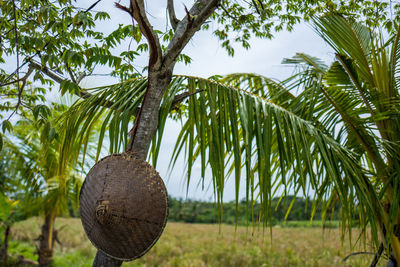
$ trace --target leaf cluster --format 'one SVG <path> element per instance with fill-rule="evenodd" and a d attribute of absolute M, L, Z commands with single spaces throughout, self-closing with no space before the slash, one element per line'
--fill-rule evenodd
<path fill-rule="evenodd" d="M 396 15 L 400 9 L 400 5 L 396 3 L 392 5 L 392 1 L 371 1 L 367 0 L 355 1 L 337 1 L 327 0 L 319 1 L 309 0 L 305 1 L 293 0 L 283 1 L 269 0 L 236 1 L 222 0 L 220 7 L 212 16 L 217 25 L 213 25 L 214 30 L 213 34 L 221 40 L 221 44 L 227 51 L 229 55 L 234 56 L 234 44 L 238 43 L 248 50 L 250 46 L 250 37 L 254 37 L 271 39 L 275 33 L 283 30 L 292 31 L 295 25 L 302 21 L 311 21 L 312 19 L 328 12 L 339 14 L 358 21 L 365 21 L 368 25 L 373 26 L 383 25 L 388 31 L 395 31 L 395 25 L 399 23 L 399 17 Z M 203 28 L 208 29 L 211 24 L 205 24 Z"/>

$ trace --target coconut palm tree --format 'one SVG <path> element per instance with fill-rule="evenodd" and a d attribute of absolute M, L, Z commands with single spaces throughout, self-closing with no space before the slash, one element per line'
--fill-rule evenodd
<path fill-rule="evenodd" d="M 58 154 L 60 142 L 57 129 L 53 127 L 54 121 L 60 113 L 66 110 L 66 106 L 59 104 L 53 104 L 50 109 L 40 104 L 38 108 L 47 109 L 48 117 L 41 117 L 44 112 L 37 112 L 38 116 L 36 119 L 31 115 L 20 119 L 13 128 L 12 142 L 8 142 L 3 151 L 3 154 L 12 155 L 6 159 L 13 162 L 13 167 L 8 169 L 14 173 L 8 173 L 27 188 L 22 198 L 24 206 L 23 209 L 27 215 L 41 215 L 44 219 L 44 223 L 41 228 L 41 234 L 39 238 L 39 246 L 38 250 L 39 258 L 39 263 L 41 266 L 48 265 L 52 260 L 54 243 L 57 239 L 57 232 L 54 227 L 56 216 L 67 213 L 68 202 L 77 204 L 79 190 L 81 185 L 83 166 L 77 166 L 72 160 L 64 163 L 59 161 L 59 154 Z M 79 151 L 74 151 L 70 153 L 79 153 Z M 65 160 L 70 160 L 67 156 Z"/>
<path fill-rule="evenodd" d="M 365 178 L 361 182 L 371 193 L 377 196 L 378 203 L 363 211 L 361 207 L 362 197 L 361 192 L 348 195 L 348 199 L 357 206 L 358 212 L 367 213 L 360 217 L 362 227 L 371 226 L 375 242 L 380 242 L 400 260 L 399 225 L 399 206 L 400 150 L 399 120 L 400 102 L 398 73 L 400 59 L 399 32 L 395 33 L 388 42 L 384 42 L 382 34 L 339 16 L 325 16 L 315 20 L 315 27 L 320 36 L 335 50 L 335 61 L 328 67 L 319 60 L 304 54 L 298 54 L 293 58 L 283 60 L 287 64 L 294 64 L 302 69 L 298 74 L 279 85 L 283 90 L 283 94 L 276 94 L 275 101 L 297 115 L 312 122 L 353 153 L 359 168 L 364 170 Z M 243 86 L 249 90 L 267 88 L 272 81 L 259 75 L 245 74 L 235 74 L 224 77 L 224 82 L 237 86 Z M 290 94 L 291 89 L 300 89 L 296 96 Z M 279 98 L 284 95 L 283 101 Z"/>
<path fill-rule="evenodd" d="M 10 265 L 8 251 L 9 239 L 12 229 L 12 225 L 16 222 L 27 219 L 28 216 L 32 215 L 32 211 L 27 211 L 26 208 L 29 204 L 24 202 L 28 199 L 26 192 L 30 190 L 29 186 L 20 174 L 24 172 L 24 167 L 29 166 L 25 163 L 24 152 L 18 149 L 16 144 L 4 135 L 3 140 L 3 145 L 4 149 L 0 151 L 0 227 L 0 231 L 3 238 L 0 238 L 1 242 L 0 257 L 0 263 L 6 265 Z"/>
<path fill-rule="evenodd" d="M 157 131 L 153 138 L 149 156 L 155 166 L 160 154 L 160 147 L 167 118 L 181 119 L 182 125 L 171 161 L 173 166 L 181 153 L 186 152 L 188 184 L 191 180 L 193 164 L 198 160 L 201 166 L 201 178 L 204 182 L 206 168 L 211 167 L 213 188 L 221 217 L 224 186 L 227 179 L 235 179 L 236 204 L 239 200 L 240 181 L 244 178 L 246 186 L 246 200 L 250 205 L 259 202 L 261 206 L 258 223 L 269 225 L 272 198 L 278 194 L 285 198 L 288 193 L 314 197 L 314 210 L 322 204 L 324 219 L 339 200 L 341 204 L 342 226 L 350 230 L 356 214 L 364 233 L 370 227 L 376 249 L 382 245 L 393 252 L 396 258 L 400 260 L 400 246 L 397 230 L 400 189 L 399 140 L 399 104 L 398 69 L 400 52 L 399 33 L 395 34 L 390 42 L 384 43 L 380 35 L 366 27 L 336 15 L 327 15 L 314 21 L 319 34 L 337 51 L 336 61 L 328 68 L 318 59 L 302 54 L 285 62 L 306 66 L 303 71 L 281 83 L 258 75 L 246 74 L 231 75 L 221 79 L 214 77 L 208 79 L 186 76 L 174 76 L 160 104 Z M 129 148 L 128 130 L 140 107 L 147 84 L 146 78 L 135 78 L 115 85 L 85 90 L 91 97 L 79 100 L 61 117 L 60 128 L 64 129 L 62 136 L 61 155 L 68 152 L 75 145 L 70 140 L 76 140 L 79 145 L 85 146 L 95 124 L 103 116 L 102 126 L 99 135 L 97 156 L 98 160 L 106 131 L 109 137 L 111 154 Z"/>

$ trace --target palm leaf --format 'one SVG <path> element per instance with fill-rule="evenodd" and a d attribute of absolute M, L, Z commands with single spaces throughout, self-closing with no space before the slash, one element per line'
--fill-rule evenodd
<path fill-rule="evenodd" d="M 338 54 L 346 56 L 353 59 L 363 80 L 373 87 L 375 84 L 368 57 L 371 52 L 371 34 L 368 28 L 360 24 L 347 20 L 339 15 L 325 15 L 314 20 L 315 28 L 317 32 Z"/>
<path fill-rule="evenodd" d="M 154 165 L 159 155 L 166 118 L 178 110 L 183 121 L 182 129 L 178 137 L 171 161 L 172 167 L 176 162 L 178 155 L 186 151 L 186 156 L 189 183 L 195 161 L 200 160 L 202 182 L 204 182 L 207 165 L 211 168 L 213 186 L 221 219 L 223 196 L 226 181 L 232 174 L 235 181 L 235 189 L 236 201 L 239 202 L 241 180 L 246 179 L 246 198 L 250 206 L 259 201 L 262 208 L 258 218 L 267 225 L 271 207 L 271 200 L 277 192 L 288 192 L 296 194 L 315 195 L 315 207 L 321 204 L 326 211 L 330 204 L 329 199 L 336 195 L 343 205 L 343 219 L 350 227 L 354 212 L 354 207 L 358 204 L 358 210 L 364 222 L 379 225 L 383 217 L 383 209 L 380 205 L 379 198 L 373 189 L 367 175 L 356 155 L 329 135 L 323 125 L 307 120 L 310 116 L 309 111 L 296 114 L 289 109 L 299 110 L 297 97 L 290 93 L 283 85 L 264 78 L 254 81 L 237 80 L 237 85 L 264 84 L 263 89 L 257 88 L 257 94 L 208 79 L 184 76 L 175 76 L 164 96 L 160 109 L 158 130 L 151 147 L 151 155 Z M 60 121 L 60 129 L 64 129 L 64 139 L 78 139 L 81 146 L 85 144 L 86 137 L 95 123 L 100 123 L 100 128 L 98 157 L 104 137 L 109 134 L 111 153 L 127 145 L 127 140 L 122 136 L 127 134 L 128 128 L 120 126 L 131 124 L 138 109 L 146 86 L 146 79 L 135 79 L 111 86 L 91 89 L 92 97 L 76 102 Z M 187 93 L 188 101 L 177 106 L 171 111 L 176 95 Z M 261 96 L 270 96 L 287 107 L 281 106 L 265 99 Z M 66 140 L 61 151 L 68 151 L 72 144 Z M 282 101 L 281 95 L 291 96 L 291 101 Z M 314 99 L 316 110 L 320 103 Z M 301 99 L 305 99 L 307 95 L 301 94 Z M 245 170 L 244 177 L 241 169 Z M 355 198 L 349 199 L 353 194 Z"/>
<path fill-rule="evenodd" d="M 201 95 L 191 96 L 195 99 L 188 103 L 190 110 L 190 105 L 200 106 L 204 109 L 198 109 L 199 114 L 189 114 L 180 134 L 173 157 L 177 157 L 181 150 L 176 148 L 185 146 L 192 151 L 201 150 L 202 144 L 198 140 L 205 140 L 206 150 L 202 149 L 207 155 L 191 158 L 192 163 L 198 159 L 202 160 L 202 166 L 210 165 L 216 192 L 216 197 L 219 203 L 223 196 L 224 182 L 221 178 L 224 174 L 224 166 L 231 163 L 235 173 L 235 184 L 240 183 L 242 166 L 237 161 L 229 162 L 229 158 L 241 159 L 246 171 L 246 194 L 249 201 L 255 200 L 260 201 L 262 206 L 268 209 L 272 193 L 280 185 L 285 191 L 290 190 L 296 193 L 300 191 L 305 194 L 311 190 L 318 193 L 321 203 L 323 195 L 330 196 L 332 188 L 350 213 L 353 206 L 348 204 L 348 193 L 354 189 L 357 194 L 358 199 L 363 199 L 363 205 L 367 205 L 363 211 L 368 220 L 377 220 L 380 216 L 381 208 L 369 200 L 374 197 L 374 192 L 366 182 L 362 169 L 356 162 L 354 155 L 328 135 L 309 122 L 279 106 L 247 91 L 221 84 L 211 80 L 188 77 L 186 86 L 194 90 L 202 90 Z M 187 134 L 188 128 L 202 129 L 207 125 L 208 131 L 194 133 L 194 138 Z M 231 140 L 237 140 L 236 147 L 230 149 L 227 144 Z M 319 171 L 315 175 L 315 162 L 320 162 Z M 368 214 L 367 210 L 375 210 L 376 214 Z M 199 116 L 206 116 L 202 121 L 195 118 Z M 269 217 L 261 217 L 266 222 Z M 224 118 L 230 118 L 227 124 Z M 237 186 L 235 195 L 239 195 Z M 267 210 L 263 214 L 269 214 Z M 224 101 L 227 97 L 228 102 Z"/>

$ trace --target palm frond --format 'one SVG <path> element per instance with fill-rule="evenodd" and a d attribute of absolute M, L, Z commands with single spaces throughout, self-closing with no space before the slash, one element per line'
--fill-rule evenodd
<path fill-rule="evenodd" d="M 347 20 L 341 16 L 329 14 L 315 19 L 314 22 L 315 28 L 318 34 L 339 54 L 344 55 L 354 60 L 355 64 L 359 70 L 360 75 L 364 81 L 368 83 L 374 88 L 374 80 L 372 72 L 370 68 L 370 62 L 368 57 L 371 52 L 371 34 L 368 28 L 360 24 Z"/>
<path fill-rule="evenodd" d="M 393 43 L 391 51 L 390 65 L 391 71 L 390 70 L 391 77 L 391 81 L 390 79 L 392 91 L 389 96 L 392 97 L 399 96 L 400 80 L 400 27 L 397 31 L 395 37 L 394 35 Z"/>
<path fill-rule="evenodd" d="M 376 214 L 368 214 L 368 209 L 378 213 L 383 210 L 369 199 L 377 198 L 369 183 L 366 182 L 362 168 L 357 163 L 352 153 L 314 125 L 289 111 L 255 94 L 206 79 L 187 77 L 186 85 L 190 91 L 203 90 L 200 94 L 190 98 L 188 105 L 189 113 L 178 139 L 174 152 L 173 159 L 182 151 L 182 147 L 195 152 L 192 157 L 187 159 L 189 169 L 196 160 L 201 160 L 202 170 L 207 165 L 211 166 L 214 189 L 218 203 L 222 203 L 225 181 L 227 175 L 225 171 L 227 164 L 234 170 L 235 184 L 240 184 L 240 180 L 244 178 L 246 182 L 246 193 L 248 201 L 260 201 L 263 207 L 261 217 L 266 224 L 268 218 L 270 201 L 274 191 L 281 189 L 295 193 L 301 192 L 306 196 L 310 191 L 317 192 L 319 202 L 327 204 L 323 196 L 330 197 L 333 191 L 339 198 L 349 213 L 356 203 L 349 203 L 348 194 L 354 191 L 361 204 L 368 205 L 361 209 L 364 216 L 373 221 L 377 219 Z M 246 176 L 241 175 L 242 165 L 245 170 Z M 240 195 L 236 186 L 236 196 Z M 232 157 L 236 160 L 229 161 Z"/>
<path fill-rule="evenodd" d="M 241 181 L 244 179 L 246 186 L 246 198 L 250 206 L 257 202 L 261 204 L 260 222 L 268 224 L 272 198 L 279 192 L 285 192 L 307 196 L 314 195 L 315 201 L 314 208 L 321 204 L 326 214 L 334 196 L 341 201 L 343 209 L 343 225 L 351 225 L 356 207 L 364 222 L 378 225 L 382 223 L 383 209 L 380 205 L 379 199 L 368 178 L 369 172 L 363 169 L 358 155 L 338 142 L 328 132 L 323 123 L 316 123 L 315 117 L 306 112 L 293 113 L 302 109 L 296 108 L 299 103 L 298 98 L 304 99 L 308 98 L 303 93 L 298 96 L 293 95 L 284 85 L 262 77 L 256 79 L 254 75 L 229 76 L 224 82 L 244 86 L 244 90 L 212 80 L 186 76 L 175 76 L 165 94 L 159 112 L 159 120 L 158 131 L 152 142 L 150 154 L 154 165 L 158 158 L 163 135 L 163 130 L 168 117 L 180 112 L 183 123 L 171 160 L 172 167 L 180 154 L 186 151 L 188 182 L 191 182 L 192 170 L 195 162 L 199 160 L 201 167 L 201 176 L 204 182 L 207 167 L 211 168 L 213 186 L 221 217 L 223 197 L 226 180 L 232 176 L 235 181 L 235 201 L 239 201 Z M 64 129 L 65 143 L 62 152 L 71 149 L 69 140 L 77 138 L 79 146 L 85 146 L 86 137 L 97 122 L 100 129 L 97 158 L 107 133 L 110 139 L 110 153 L 116 152 L 127 145 L 126 135 L 141 101 L 146 85 L 146 79 L 135 79 L 109 87 L 91 89 L 92 97 L 76 102 L 60 121 L 60 129 Z M 175 103 L 176 97 L 183 94 L 188 101 Z M 314 100 L 314 109 L 321 109 L 322 102 Z M 271 97 L 282 106 L 265 99 L 262 95 Z M 290 96 L 291 102 L 281 100 L 281 95 Z M 258 90 L 251 91 L 254 85 Z"/>
<path fill-rule="evenodd" d="M 304 64 L 310 67 L 311 67 L 319 73 L 323 73 L 322 74 L 326 72 L 328 67 L 327 66 L 323 61 L 318 58 L 302 53 L 296 53 L 296 55 L 291 58 L 287 58 L 283 59 L 282 64 L 292 64 L 299 65 Z"/>
<path fill-rule="evenodd" d="M 76 101 L 66 113 L 65 112 L 58 122 L 59 128 L 62 132 L 61 156 L 66 157 L 74 148 L 74 146 L 80 147 L 87 144 L 87 137 L 95 131 L 96 124 L 101 124 L 99 134 L 97 147 L 96 160 L 98 160 L 103 144 L 104 137 L 108 132 L 109 142 L 109 149 L 110 153 L 115 153 L 128 144 L 128 133 L 130 124 L 137 112 L 144 94 L 147 83 L 146 79 L 133 79 L 107 87 L 100 87 L 87 90 L 93 95 L 90 98 Z"/>

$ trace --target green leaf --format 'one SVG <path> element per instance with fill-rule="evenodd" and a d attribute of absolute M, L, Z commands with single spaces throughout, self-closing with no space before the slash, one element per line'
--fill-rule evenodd
<path fill-rule="evenodd" d="M 56 131 L 54 127 L 51 127 L 48 134 L 48 139 L 50 143 L 53 139 L 54 139 L 56 135 Z"/>
<path fill-rule="evenodd" d="M 6 222 L 9 217 L 10 216 L 12 207 L 10 203 L 8 203 L 6 196 L 5 196 L 2 194 L 0 194 L 0 220 L 4 222 Z"/>
<path fill-rule="evenodd" d="M 78 84 L 74 83 L 74 82 L 67 79 L 64 79 L 60 84 L 60 90 L 62 95 L 63 95 L 67 92 L 71 93 L 72 94 L 80 95 L 80 88 Z"/>
<path fill-rule="evenodd" d="M 5 131 L 12 132 L 13 128 L 13 127 L 10 121 L 8 120 L 4 120 L 2 123 L 2 129 L 3 133 L 7 132 Z"/>
<path fill-rule="evenodd" d="M 94 19 L 97 20 L 103 20 L 110 19 L 110 15 L 108 13 L 104 12 L 97 12 L 95 15 Z"/>

